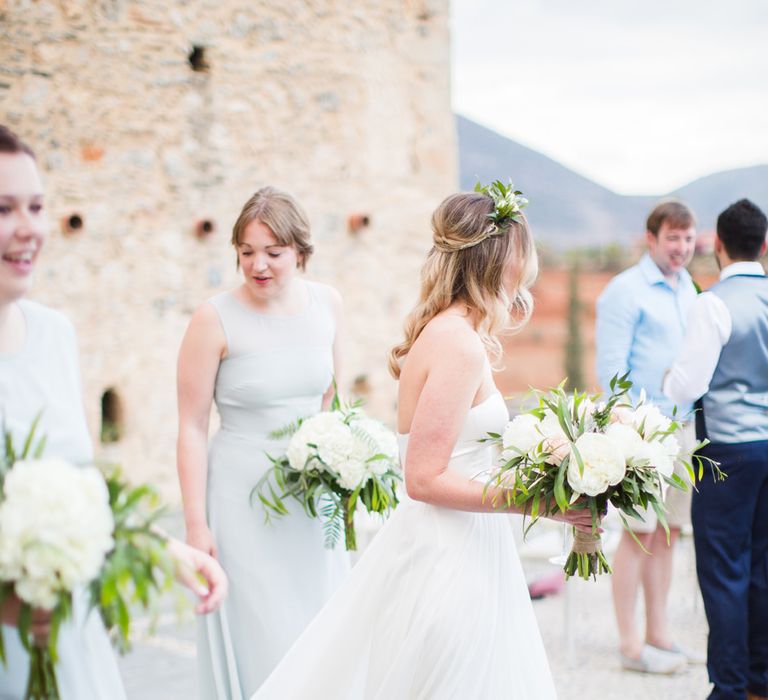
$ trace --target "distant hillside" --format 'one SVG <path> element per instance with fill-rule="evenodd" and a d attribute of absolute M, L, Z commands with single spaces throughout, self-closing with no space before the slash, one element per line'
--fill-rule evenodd
<path fill-rule="evenodd" d="M 539 239 L 559 249 L 597 245 L 615 242 L 626 244 L 643 232 L 645 218 L 654 201 L 662 197 L 619 195 L 539 153 L 461 116 L 457 115 L 460 179 L 461 189 L 471 189 L 478 179 L 485 182 L 493 178 L 512 176 L 532 202 L 526 213 Z M 733 201 L 746 196 L 768 211 L 768 165 L 764 165 L 719 173 L 699 179 L 670 194 L 681 198 L 690 204 L 696 213 L 702 231 L 713 228 L 717 213 Z"/>
<path fill-rule="evenodd" d="M 744 197 L 750 199 L 768 213 L 768 164 L 720 172 L 700 178 L 677 190 L 672 194 L 690 203 L 695 210 L 701 230 L 714 229 L 717 215 L 730 204 Z"/>

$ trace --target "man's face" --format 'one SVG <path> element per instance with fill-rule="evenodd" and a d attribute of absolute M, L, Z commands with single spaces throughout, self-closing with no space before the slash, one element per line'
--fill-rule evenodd
<path fill-rule="evenodd" d="M 694 227 L 684 228 L 675 228 L 665 221 L 661 226 L 656 236 L 650 230 L 647 234 L 648 250 L 651 258 L 661 271 L 664 276 L 674 276 L 687 266 L 694 254 L 696 233 Z"/>

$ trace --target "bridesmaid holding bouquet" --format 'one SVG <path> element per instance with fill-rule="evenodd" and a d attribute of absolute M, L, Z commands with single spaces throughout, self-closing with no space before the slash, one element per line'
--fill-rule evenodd
<path fill-rule="evenodd" d="M 341 298 L 332 287 L 308 281 L 300 275 L 313 251 L 307 217 L 292 196 L 268 186 L 255 193 L 245 204 L 233 228 L 232 241 L 243 278 L 241 286 L 213 297 L 195 311 L 181 346 L 178 364 L 179 433 L 178 464 L 189 544 L 217 557 L 230 578 L 230 594 L 221 611 L 200 623 L 201 697 L 234 700 L 252 695 L 335 589 L 349 568 L 348 555 L 341 549 L 324 550 L 322 524 L 299 513 L 276 524 L 265 523 L 262 509 L 250 505 L 250 492 L 271 464 L 266 454 L 282 454 L 288 439 L 272 439 L 271 432 L 328 407 L 334 392 L 333 377 L 339 374 Z M 214 401 L 222 423 L 209 444 L 208 440 L 209 414 Z"/>

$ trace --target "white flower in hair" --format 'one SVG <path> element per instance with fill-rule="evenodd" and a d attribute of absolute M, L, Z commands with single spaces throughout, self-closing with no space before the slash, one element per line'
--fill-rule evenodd
<path fill-rule="evenodd" d="M 496 235 L 507 221 L 520 221 L 523 208 L 528 205 L 529 201 L 519 190 L 515 190 L 511 180 L 508 186 L 498 179 L 486 186 L 482 186 L 479 182 L 475 185 L 475 191 L 484 194 L 492 199 L 494 204 L 494 211 L 487 216 L 495 226 L 493 231 L 489 231 L 489 235 Z"/>

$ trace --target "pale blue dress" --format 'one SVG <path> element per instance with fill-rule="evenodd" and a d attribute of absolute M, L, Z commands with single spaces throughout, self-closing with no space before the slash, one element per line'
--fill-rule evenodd
<path fill-rule="evenodd" d="M 240 700 L 253 694 L 345 576 L 350 564 L 346 551 L 324 549 L 321 522 L 308 518 L 297 504 L 291 505 L 292 514 L 265 525 L 262 506 L 250 502 L 251 491 L 270 465 L 267 454 L 278 456 L 284 452 L 288 440 L 270 440 L 268 433 L 321 411 L 322 396 L 333 378 L 333 348 L 336 326 L 327 286 L 305 281 L 309 302 L 303 312 L 292 316 L 263 315 L 243 305 L 228 291 L 209 300 L 218 315 L 227 341 L 227 355 L 220 365 L 216 379 L 214 397 L 222 423 L 212 440 L 209 451 L 207 491 L 208 517 L 222 565 L 230 580 L 229 594 L 220 611 L 199 620 L 198 658 L 201 675 L 201 697 L 207 700 Z"/>
<path fill-rule="evenodd" d="M 45 454 L 66 459 L 75 463 L 89 463 L 92 458 L 92 448 L 84 414 L 76 337 L 72 325 L 62 314 L 36 303 L 24 300 L 19 303 L 28 325 L 25 346 L 18 353 L 0 353 L 0 415 L 14 436 L 17 446 L 24 439 L 35 416 L 42 410 L 41 430 L 47 437 Z M 115 656 L 98 613 L 89 609 L 85 595 L 76 597 L 73 619 L 62 627 L 58 643 L 59 657 L 57 672 L 62 700 L 124 700 L 125 696 Z M 19 700 L 23 698 L 27 679 L 28 657 L 20 642 L 16 628 L 3 626 L 8 665 L 0 665 L 0 700 Z"/>

